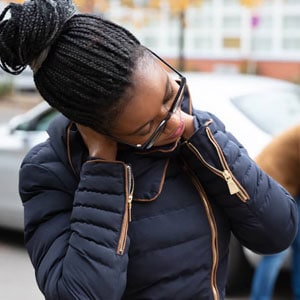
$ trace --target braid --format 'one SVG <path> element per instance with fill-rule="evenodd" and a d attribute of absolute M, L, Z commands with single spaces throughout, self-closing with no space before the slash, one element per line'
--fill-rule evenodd
<path fill-rule="evenodd" d="M 128 30 L 98 16 L 83 14 L 74 14 L 74 8 L 68 0 L 31 0 L 29 8 L 25 10 L 24 5 L 10 4 L 3 12 L 0 17 L 0 49 L 1 67 L 5 70 L 15 74 L 19 73 L 46 49 L 50 49 L 45 59 L 35 72 L 34 78 L 37 88 L 44 99 L 52 106 L 61 112 L 71 120 L 90 127 L 99 132 L 108 133 L 113 121 L 122 108 L 120 101 L 131 84 L 131 78 L 138 59 L 144 55 L 145 51 L 136 38 Z M 1 21 L 9 8 L 12 16 L 9 20 Z M 21 49 L 11 54 L 13 49 Z M 17 41 L 13 41 L 17 35 Z M 14 35 L 10 34 L 14 30 Z"/>
<path fill-rule="evenodd" d="M 51 44 L 59 33 L 64 22 L 75 13 L 75 7 L 71 4 L 70 0 L 61 0 L 58 2 L 51 0 L 32 0 L 24 3 L 23 5 L 14 3 L 10 3 L 3 11 L 0 16 L 0 44 L 1 62 L 0 67 L 6 71 L 13 74 L 20 74 L 30 62 L 45 48 Z M 3 20 L 6 14 L 10 10 L 11 14 L 11 18 L 7 20 Z"/>

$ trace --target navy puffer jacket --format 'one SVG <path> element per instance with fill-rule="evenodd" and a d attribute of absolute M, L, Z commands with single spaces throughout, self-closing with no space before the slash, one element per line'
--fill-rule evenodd
<path fill-rule="evenodd" d="M 137 152 L 129 148 L 119 148 L 117 162 L 90 158 L 75 125 L 61 115 L 50 127 L 48 140 L 32 149 L 23 162 L 20 172 L 20 194 L 23 202 L 25 215 L 25 243 L 34 266 L 39 287 L 48 300 L 88 299 L 103 300 L 130 299 L 157 300 L 164 299 L 192 300 L 225 299 L 225 282 L 230 235 L 231 231 L 243 245 L 259 253 L 273 253 L 285 249 L 293 241 L 297 228 L 297 210 L 295 202 L 284 189 L 259 169 L 236 139 L 226 131 L 222 123 L 214 116 L 208 113 L 195 111 L 195 116 L 198 128 L 190 139 L 171 146 L 142 152 Z"/>

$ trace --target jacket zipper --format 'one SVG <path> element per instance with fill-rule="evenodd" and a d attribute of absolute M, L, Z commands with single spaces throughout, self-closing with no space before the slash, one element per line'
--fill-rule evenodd
<path fill-rule="evenodd" d="M 209 201 L 205 192 L 198 179 L 193 173 L 187 165 L 186 166 L 187 172 L 188 172 L 200 196 L 200 199 L 202 199 L 211 231 L 211 236 L 212 258 L 211 281 L 211 288 L 213 295 L 213 299 L 215 300 L 219 300 L 220 298 L 216 280 L 217 276 L 218 256 L 219 256 L 218 252 L 217 227 L 211 207 L 209 203 Z"/>
<path fill-rule="evenodd" d="M 125 205 L 125 209 L 123 217 L 121 231 L 118 243 L 117 252 L 118 255 L 123 255 L 126 245 L 127 235 L 129 222 L 131 222 L 132 216 L 132 205 L 134 186 L 134 179 L 132 173 L 130 165 L 126 165 L 125 179 L 126 181 L 125 197 L 126 197 Z"/>
<path fill-rule="evenodd" d="M 128 175 L 128 206 L 129 222 L 133 221 L 132 220 L 132 203 L 133 199 L 134 185 L 134 180 L 130 165 L 127 165 Z"/>
<path fill-rule="evenodd" d="M 249 199 L 249 195 L 234 176 L 231 171 L 221 148 L 213 136 L 213 135 L 209 127 L 206 127 L 206 132 L 209 139 L 214 146 L 216 150 L 221 164 L 223 169 L 222 171 L 214 167 L 207 163 L 203 157 L 199 152 L 195 146 L 190 142 L 186 143 L 189 147 L 196 155 L 201 162 L 214 173 L 219 176 L 223 178 L 226 182 L 230 193 L 232 195 L 236 194 L 243 202 L 245 202 Z"/>

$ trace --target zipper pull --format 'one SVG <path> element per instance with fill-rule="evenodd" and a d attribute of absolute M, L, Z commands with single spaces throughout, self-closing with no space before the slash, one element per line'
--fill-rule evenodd
<path fill-rule="evenodd" d="M 240 188 L 238 186 L 234 181 L 229 171 L 228 170 L 224 170 L 223 173 L 223 175 L 227 183 L 229 190 L 230 194 L 232 195 L 240 192 Z"/>
<path fill-rule="evenodd" d="M 129 222 L 133 221 L 132 220 L 132 204 L 133 196 L 131 193 L 128 198 L 128 214 Z"/>

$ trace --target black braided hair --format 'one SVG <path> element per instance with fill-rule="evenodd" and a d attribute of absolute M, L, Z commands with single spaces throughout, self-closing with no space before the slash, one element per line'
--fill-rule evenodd
<path fill-rule="evenodd" d="M 147 51 L 131 33 L 122 27 L 96 15 L 75 13 L 75 8 L 70 0 L 31 0 L 21 4 L 9 4 L 0 15 L 0 65 L 2 69 L 13 74 L 20 74 L 27 65 L 31 65 L 46 48 L 50 49 L 48 54 L 34 75 L 34 80 L 38 90 L 44 99 L 52 106 L 69 118 L 74 121 L 90 127 L 99 132 L 108 133 L 114 119 L 120 110 L 123 103 L 119 103 L 126 91 L 131 85 L 131 77 L 139 59 L 144 56 Z M 12 16 L 8 19 L 4 18 L 9 9 Z"/>

